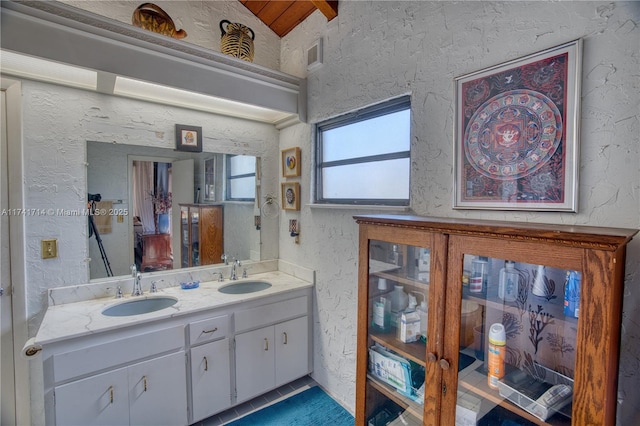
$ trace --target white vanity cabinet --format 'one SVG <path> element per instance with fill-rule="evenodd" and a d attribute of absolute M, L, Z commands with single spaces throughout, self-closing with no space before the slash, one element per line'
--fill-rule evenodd
<path fill-rule="evenodd" d="M 48 419 L 55 419 L 56 425 L 155 425 L 162 424 L 187 425 L 187 397 L 186 386 L 175 385 L 186 382 L 186 358 L 184 350 L 184 327 L 177 326 L 164 329 L 137 333 L 128 337 L 110 339 L 105 336 L 93 336 L 67 343 L 63 346 L 55 345 L 48 349 L 52 354 L 46 358 L 45 367 L 45 398 L 51 402 L 47 405 Z"/>
<path fill-rule="evenodd" d="M 93 376 L 56 387 L 55 391 L 55 425 L 123 425 L 129 423 L 129 403 L 127 373 L 126 367 L 117 370 Z"/>
<path fill-rule="evenodd" d="M 190 423 L 196 422 L 229 408 L 232 404 L 231 393 L 231 347 L 230 340 L 227 336 L 229 324 L 229 315 L 220 315 L 212 318 L 189 323 L 190 351 L 189 373 L 191 401 L 191 411 Z"/>
<path fill-rule="evenodd" d="M 242 402 L 310 373 L 311 369 L 310 348 L 309 298 L 305 296 L 240 311 L 235 314 L 235 349 L 236 401 Z M 242 331 L 261 326 L 263 327 L 243 332 Z"/>
<path fill-rule="evenodd" d="M 312 369 L 311 354 L 311 311 L 312 289 L 307 283 L 303 286 L 265 296 L 220 302 L 216 293 L 176 293 L 193 305 L 197 304 L 190 297 L 205 297 L 209 305 L 169 312 L 166 316 L 136 322 L 126 317 L 121 322 L 91 315 L 93 321 L 106 323 L 102 328 L 42 341 L 43 375 L 46 425 L 169 425 L 176 426 L 193 424 L 310 373 Z M 51 315 L 46 326 L 63 323 L 65 319 Z M 83 306 L 72 307 L 74 315 Z"/>
<path fill-rule="evenodd" d="M 174 385 L 185 382 L 185 353 L 181 351 L 174 354 L 168 355 L 62 385 L 55 388 L 56 425 L 103 425 L 108 426 L 130 424 L 156 426 L 161 424 L 186 425 L 186 409 L 176 409 L 180 407 L 186 408 L 186 387 Z"/>

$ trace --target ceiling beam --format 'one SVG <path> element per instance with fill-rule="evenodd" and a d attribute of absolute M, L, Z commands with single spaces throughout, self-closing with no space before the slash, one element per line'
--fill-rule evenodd
<path fill-rule="evenodd" d="M 311 0 L 315 7 L 322 12 L 329 21 L 337 17 L 338 13 L 338 0 Z"/>

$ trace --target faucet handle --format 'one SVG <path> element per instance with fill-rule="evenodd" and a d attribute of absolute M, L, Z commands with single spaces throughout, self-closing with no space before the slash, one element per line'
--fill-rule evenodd
<path fill-rule="evenodd" d="M 123 291 L 121 286 L 118 286 L 117 288 L 115 297 L 116 299 L 123 298 Z"/>
<path fill-rule="evenodd" d="M 157 293 L 158 290 L 157 287 L 156 283 L 158 282 L 162 282 L 164 280 L 160 279 L 162 280 L 156 280 L 152 281 L 150 288 L 150 293 Z"/>
<path fill-rule="evenodd" d="M 243 268 L 242 278 L 246 278 L 248 277 L 247 272 L 247 268 L 245 268 L 247 267 Z"/>
<path fill-rule="evenodd" d="M 224 277 L 222 272 L 218 272 L 216 273 L 220 276 L 218 276 L 218 282 L 222 282 L 224 281 Z"/>

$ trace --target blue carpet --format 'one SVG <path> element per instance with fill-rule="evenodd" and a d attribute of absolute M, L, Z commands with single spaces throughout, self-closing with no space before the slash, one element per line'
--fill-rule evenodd
<path fill-rule="evenodd" d="M 319 387 L 315 386 L 279 402 L 241 418 L 228 424 L 228 426 L 247 426 L 251 425 L 270 426 L 354 426 L 354 418 L 349 412 L 336 402 Z"/>

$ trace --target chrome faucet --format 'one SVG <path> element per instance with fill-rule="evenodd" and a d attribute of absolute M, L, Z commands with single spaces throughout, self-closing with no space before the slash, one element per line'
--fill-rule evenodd
<path fill-rule="evenodd" d="M 230 277 L 230 280 L 235 280 L 239 279 L 237 277 L 236 266 L 241 266 L 240 260 L 236 259 L 234 259 L 232 266 Z"/>
<path fill-rule="evenodd" d="M 133 287 L 132 296 L 142 296 L 143 292 L 140 281 L 141 281 L 142 275 L 140 272 L 137 272 L 134 279 L 134 283 Z"/>

